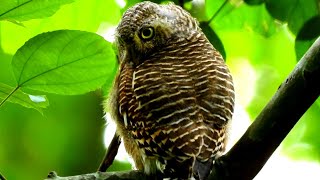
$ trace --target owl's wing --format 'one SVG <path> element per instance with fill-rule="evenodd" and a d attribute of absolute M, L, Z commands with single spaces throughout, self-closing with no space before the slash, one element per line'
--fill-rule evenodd
<path fill-rule="evenodd" d="M 234 89 L 231 75 L 228 69 L 223 60 L 222 56 L 215 50 L 214 50 L 207 53 L 203 60 L 198 60 L 198 66 L 200 67 L 198 70 L 199 75 L 195 77 L 197 77 L 195 87 L 197 92 L 197 96 L 198 106 L 201 112 L 204 117 L 204 122 L 210 125 L 221 127 L 225 125 L 231 120 L 233 112 L 234 100 Z"/>

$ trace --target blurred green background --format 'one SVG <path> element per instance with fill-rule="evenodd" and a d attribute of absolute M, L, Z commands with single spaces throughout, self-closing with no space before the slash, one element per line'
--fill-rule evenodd
<path fill-rule="evenodd" d="M 319 34 L 320 25 L 319 20 L 319 0 L 295 1 L 295 6 L 290 6 L 291 2 L 287 0 L 279 2 L 271 0 L 230 0 L 223 7 L 207 28 L 211 34 L 207 36 L 218 48 L 226 53 L 226 61 L 229 66 L 234 78 L 236 90 L 236 109 L 232 134 L 233 144 L 263 108 L 294 67 L 298 60 Z M 44 110 L 43 115 L 33 109 L 28 109 L 19 105 L 7 102 L 0 109 L 0 172 L 9 179 L 44 179 L 51 170 L 57 171 L 60 176 L 67 176 L 93 172 L 98 168 L 99 164 L 105 153 L 104 138 L 111 139 L 110 134 L 104 135 L 105 123 L 102 105 L 103 98 L 111 84 L 114 77 L 110 77 L 103 88 L 87 94 L 74 96 L 65 96 L 50 94 L 46 94 L 49 100 L 50 106 Z M 119 21 L 124 10 L 140 0 L 128 1 L 98 0 L 94 1 L 86 0 L 78 0 L 74 2 L 63 6 L 52 16 L 47 18 L 24 21 L 22 27 L 8 21 L 0 21 L 0 82 L 15 87 L 15 81 L 11 67 L 12 56 L 28 39 L 43 32 L 61 29 L 74 29 L 95 32 L 108 39 L 112 38 L 112 31 Z M 306 173 L 310 175 L 310 179 L 320 179 L 320 140 L 319 136 L 320 126 L 320 102 L 319 98 L 298 123 L 282 144 L 273 160 L 266 166 L 284 168 L 275 179 L 282 179 L 293 174 L 295 178 L 305 177 Z M 202 21 L 208 20 L 224 4 L 224 0 L 214 0 L 198 1 L 186 1 L 185 8 L 189 9 L 193 15 Z M 123 170 L 132 168 L 129 163 L 117 160 L 110 170 Z M 269 173 L 263 173 L 255 179 L 269 179 L 276 176 Z M 286 7 L 296 13 L 282 14 L 287 12 Z M 274 167 L 272 172 L 279 172 Z M 218 46 L 221 41 L 223 46 Z M 308 167 L 307 171 L 302 167 Z M 280 160 L 284 163 L 275 160 Z"/>

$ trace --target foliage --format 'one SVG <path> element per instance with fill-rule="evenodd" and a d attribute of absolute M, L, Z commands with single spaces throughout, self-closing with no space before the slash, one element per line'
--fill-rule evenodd
<path fill-rule="evenodd" d="M 19 1 L 16 0 L 12 1 L 3 1 L 1 2 L 0 13 L 0 20 L 6 20 L 19 23 L 19 21 L 23 21 L 37 18 L 41 18 L 48 17 L 54 14 L 60 7 L 62 5 L 73 2 L 73 0 L 54 0 L 50 1 L 38 0 L 25 0 Z"/>
<path fill-rule="evenodd" d="M 107 77 L 112 73 L 115 65 L 114 61 L 106 61 L 109 59 L 114 59 L 115 57 L 110 44 L 101 37 L 93 33 L 71 30 L 60 30 L 41 34 L 27 41 L 14 55 L 12 61 L 12 68 L 17 81 L 17 86 L 23 89 L 30 89 L 54 93 L 71 95 L 72 94 L 79 94 L 93 90 L 100 86 L 105 82 Z"/>
<path fill-rule="evenodd" d="M 138 0 L 128 1 L 125 7 L 121 7 L 113 1 L 65 0 L 26 0 L 22 1 L 2 0 L 0 4 L 0 101 L 0 171 L 10 179 L 21 179 L 21 177 L 33 179 L 43 178 L 49 170 L 57 170 L 61 176 L 95 171 L 103 154 L 102 139 L 103 123 L 100 91 L 90 92 L 102 88 L 106 91 L 111 84 L 116 70 L 116 58 L 111 44 L 95 33 L 103 35 L 105 30 L 116 25 L 125 9 L 140 1 Z M 234 76 L 239 105 L 245 107 L 252 120 L 258 114 L 296 63 L 319 35 L 320 8 L 317 0 L 212 0 L 204 1 L 185 1 L 184 6 L 195 17 L 199 20 L 202 28 L 216 48 L 223 54 Z M 316 138 L 319 127 L 314 124 L 319 116 L 320 105 L 319 100 L 311 108 L 284 142 L 283 151 L 298 159 L 320 160 L 320 141 Z M 40 111 L 44 116 L 29 109 L 23 109 L 20 105 Z M 92 161 L 89 168 L 80 165 L 87 161 Z M 52 137 L 52 132 L 58 132 L 58 137 Z M 162 4 L 160 0 L 154 1 Z M 114 170 L 119 166 L 113 166 Z"/>
<path fill-rule="evenodd" d="M 31 97 L 33 96 L 29 95 L 28 97 L 28 95 L 17 88 L 13 88 L 5 84 L 0 83 L 0 95 L 1 99 L 4 99 L 8 97 L 8 95 L 12 96 L 6 100 L 13 103 L 19 104 L 28 108 L 33 108 L 39 111 L 39 112 L 43 112 L 41 108 L 45 108 L 48 106 L 48 102 L 44 95 L 44 97 L 42 97 L 38 96 L 37 100 L 32 101 Z M 12 92 L 12 95 L 9 94 L 11 94 Z"/>

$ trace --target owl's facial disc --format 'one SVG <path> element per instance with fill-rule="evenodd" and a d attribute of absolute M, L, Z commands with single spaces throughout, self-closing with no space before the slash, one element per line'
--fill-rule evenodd
<path fill-rule="evenodd" d="M 191 31 L 198 31 L 199 29 L 197 22 L 191 15 L 180 7 L 173 4 L 161 5 L 150 2 L 142 2 L 128 9 L 124 14 L 117 28 L 116 35 L 117 42 L 122 42 L 118 44 L 119 54 L 125 54 L 122 59 L 126 62 L 130 61 L 137 65 L 141 63 L 151 55 L 157 52 L 167 46 L 171 43 L 175 43 L 179 39 L 186 39 L 191 33 Z M 126 51 L 125 53 L 119 51 Z"/>
<path fill-rule="evenodd" d="M 140 26 L 135 29 L 127 36 L 123 36 L 120 34 L 117 39 L 117 43 L 118 42 L 122 43 L 117 45 L 122 47 L 121 51 L 126 51 L 125 56 L 127 57 L 123 57 L 124 61 L 128 62 L 129 61 L 133 62 L 134 65 L 137 65 L 141 63 L 153 52 L 155 52 L 164 46 L 165 46 L 168 41 L 173 33 L 169 24 L 161 19 L 157 19 L 149 18 Z M 124 53 L 120 52 L 118 53 Z"/>

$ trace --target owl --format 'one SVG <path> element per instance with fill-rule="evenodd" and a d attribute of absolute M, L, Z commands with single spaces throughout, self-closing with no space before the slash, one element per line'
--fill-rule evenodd
<path fill-rule="evenodd" d="M 205 179 L 211 170 L 214 160 L 224 152 L 228 129 L 233 114 L 234 98 L 234 91 L 232 78 L 226 65 L 220 53 L 212 46 L 199 26 L 197 20 L 181 7 L 173 4 L 160 5 L 150 2 L 144 2 L 134 5 L 125 12 L 116 30 L 115 37 L 119 63 L 119 68 L 108 102 L 109 110 L 117 126 L 117 132 L 123 141 L 126 150 L 133 159 L 137 169 L 142 170 L 147 174 L 160 174 L 165 178 L 190 179 L 190 178 Z"/>

